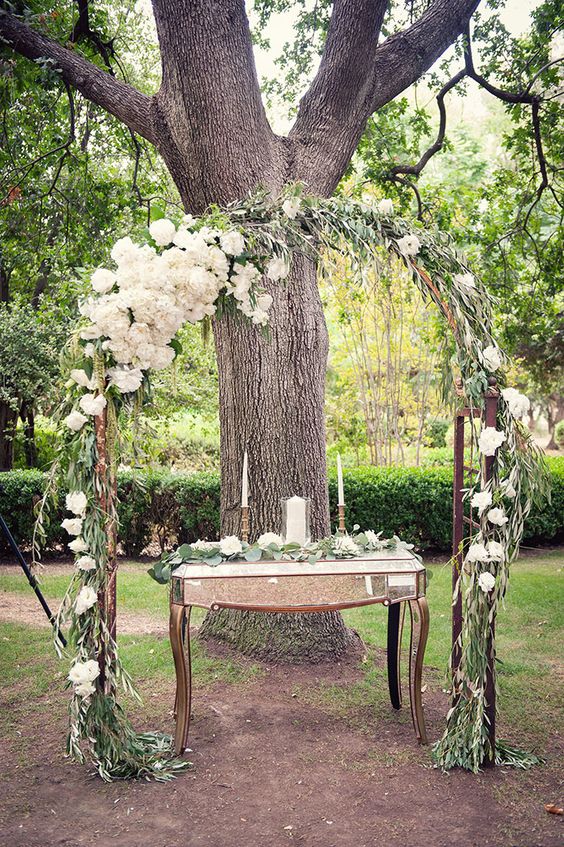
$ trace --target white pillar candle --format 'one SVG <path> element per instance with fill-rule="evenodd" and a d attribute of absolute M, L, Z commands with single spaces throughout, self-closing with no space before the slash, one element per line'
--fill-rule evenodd
<path fill-rule="evenodd" d="M 338 485 L 338 506 L 345 506 L 344 494 L 344 490 L 342 469 L 341 458 L 339 453 L 337 456 L 337 463 Z"/>
<path fill-rule="evenodd" d="M 306 534 L 307 530 L 306 523 L 306 501 L 297 495 L 288 499 L 286 505 L 286 534 L 285 541 L 298 543 L 304 545 L 307 540 Z"/>
<path fill-rule="evenodd" d="M 245 451 L 244 456 L 242 476 L 242 482 L 241 505 L 243 507 L 248 507 L 248 458 L 247 451 Z"/>

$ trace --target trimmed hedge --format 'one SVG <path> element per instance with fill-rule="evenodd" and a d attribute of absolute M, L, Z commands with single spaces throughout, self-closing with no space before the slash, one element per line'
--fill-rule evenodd
<path fill-rule="evenodd" d="M 344 470 L 347 504 L 347 524 L 382 530 L 385 536 L 396 534 L 422 549 L 431 548 L 448 551 L 451 544 L 452 504 L 452 468 L 384 468 L 364 467 Z M 219 478 L 216 473 L 174 474 L 164 471 L 147 471 L 134 474 L 128 472 L 120 473 L 118 478 L 120 531 L 119 536 L 124 552 L 132 556 L 138 555 L 155 536 L 163 547 L 218 535 L 220 491 Z M 40 498 L 45 478 L 39 471 L 19 470 L 1 474 L 0 511 L 19 544 L 25 547 L 31 544 L 34 517 L 33 510 L 34 498 Z M 564 540 L 564 457 L 548 460 L 552 478 L 552 499 L 542 509 L 531 514 L 526 525 L 524 543 L 557 543 Z M 59 527 L 64 515 L 61 507 L 53 511 L 51 523 L 47 530 L 47 548 L 66 543 L 66 533 Z M 332 474 L 329 483 L 331 514 L 336 525 L 337 478 Z M 6 546 L 0 537 L 0 550 L 5 552 Z M 58 501 L 64 507 L 62 491 Z"/>

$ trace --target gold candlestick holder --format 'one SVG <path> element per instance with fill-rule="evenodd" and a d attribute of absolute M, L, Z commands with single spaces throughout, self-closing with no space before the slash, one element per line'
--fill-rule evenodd
<path fill-rule="evenodd" d="M 247 542 L 248 544 L 249 532 L 249 506 L 241 506 L 241 529 L 242 541 Z"/>
<path fill-rule="evenodd" d="M 344 534 L 346 533 L 345 522 L 345 508 L 344 504 L 338 504 L 339 520 L 339 532 Z"/>

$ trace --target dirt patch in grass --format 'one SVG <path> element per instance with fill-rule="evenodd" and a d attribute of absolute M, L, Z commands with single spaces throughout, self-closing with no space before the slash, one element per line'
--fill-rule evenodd
<path fill-rule="evenodd" d="M 41 847 L 118 844 L 122 847 L 181 847 L 203 844 L 213 847 L 284 845 L 290 843 L 319 847 L 392 847 L 396 845 L 482 847 L 556 847 L 563 844 L 562 820 L 546 814 L 543 804 L 559 800 L 558 745 L 548 751 L 546 764 L 526 773 L 498 769 L 475 776 L 462 772 L 441 773 L 430 767 L 429 749 L 417 747 L 406 706 L 396 714 L 386 700 L 381 653 L 376 653 L 374 685 L 382 689 L 372 698 L 365 691 L 365 665 L 357 659 L 311 666 L 265 666 L 251 684 L 233 685 L 222 682 L 194 691 L 190 745 L 193 768 L 168 785 L 140 782 L 105 785 L 84 766 L 69 763 L 64 756 L 67 697 L 54 679 L 52 689 L 32 703 L 16 699 L 8 687 L 2 693 L 4 708 L 9 704 L 12 719 L 1 743 L 2 771 L 0 775 L 0 846 L 5 847 Z M 148 707 L 132 715 L 138 728 L 172 730 L 173 683 L 160 682 L 157 697 L 148 695 Z M 443 730 L 447 699 L 430 675 L 424 698 L 430 737 L 435 740 Z M 208 644 L 206 650 L 226 658 L 229 649 Z M 358 712 L 352 722 L 347 713 L 347 703 Z"/>

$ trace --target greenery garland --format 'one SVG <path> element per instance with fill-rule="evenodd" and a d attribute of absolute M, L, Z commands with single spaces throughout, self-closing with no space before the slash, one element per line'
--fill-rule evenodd
<path fill-rule="evenodd" d="M 170 739 L 154 734 L 136 734 L 118 702 L 118 689 L 135 696 L 133 683 L 121 665 L 118 648 L 106 624 L 105 599 L 111 574 L 111 539 L 116 522 L 114 479 L 115 449 L 120 414 L 137 411 L 149 386 L 148 371 L 168 365 L 179 347 L 173 336 L 185 320 L 207 322 L 210 315 L 239 314 L 268 332 L 268 310 L 273 300 L 260 286 L 265 275 L 282 285 L 295 250 L 315 259 L 322 274 L 331 275 L 333 253 L 348 251 L 351 274 L 359 286 L 384 251 L 399 257 L 425 298 L 430 297 L 444 313 L 456 340 L 456 361 L 468 404 L 476 411 L 472 438 L 485 455 L 496 455 L 493 478 L 486 485 L 480 476 L 467 496 L 480 507 L 480 534 L 466 553 L 460 580 L 464 594 L 462 658 L 454 684 L 455 704 L 448 714 L 446 732 L 436 748 L 437 761 L 445 768 L 459 766 L 476 771 L 489 753 L 485 715 L 486 645 L 489 629 L 506 590 L 510 563 L 517 554 L 524 521 L 534 500 L 546 492 L 546 477 L 540 454 L 518 420 L 528 402 L 513 389 L 503 389 L 502 357 L 492 337 L 489 297 L 447 235 L 416 228 L 394 215 L 391 201 L 384 200 L 375 208 L 343 198 L 322 199 L 304 196 L 301 186 L 289 186 L 277 201 L 260 192 L 224 209 L 213 208 L 201 219 L 185 216 L 179 227 L 167 220 L 154 221 L 149 230 L 150 244 L 139 247 L 122 238 L 111 251 L 118 270 L 97 269 L 90 279 L 95 295 L 80 306 L 84 317 L 68 345 L 63 366 L 69 377 L 66 396 L 59 414 L 63 434 L 58 469 L 66 475 L 68 509 L 74 515 L 63 523 L 75 539 L 69 545 L 76 555 L 76 570 L 60 610 L 58 625 L 70 622 L 69 643 L 75 650 L 68 678 L 72 689 L 68 750 L 73 757 L 83 762 L 85 743 L 102 778 L 141 776 L 168 779 L 187 763 L 170 758 Z M 502 388 L 495 431 L 478 433 L 477 422 L 491 375 Z M 178 551 L 153 570 L 160 577 L 180 557 L 193 555 L 194 544 L 189 551 Z M 37 522 L 40 536 L 43 510 Z"/>

